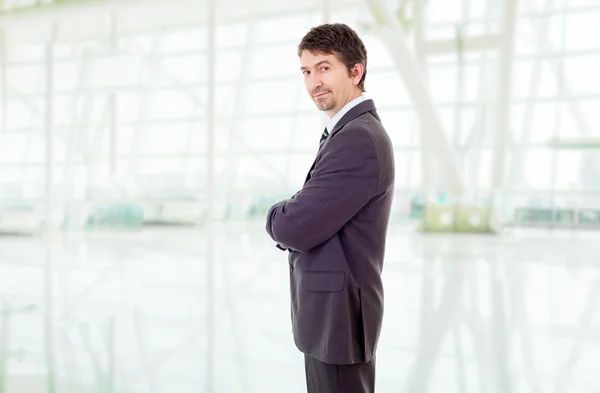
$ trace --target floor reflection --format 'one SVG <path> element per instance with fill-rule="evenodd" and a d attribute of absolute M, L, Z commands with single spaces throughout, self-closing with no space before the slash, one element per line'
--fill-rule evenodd
<path fill-rule="evenodd" d="M 288 303 L 288 273 L 285 254 L 274 247 L 259 222 L 218 226 L 214 236 L 215 292 L 206 292 L 206 237 L 200 229 L 149 229 L 136 233 L 97 233 L 56 238 L 48 241 L 26 238 L 0 238 L 0 284 L 2 307 L 0 326 L 0 393 L 40 392 L 54 384 L 57 392 L 119 392 L 180 393 L 204 391 L 208 372 L 212 372 L 215 392 L 305 392 L 302 357 L 293 346 Z M 422 235 L 403 225 L 391 227 L 384 276 L 386 303 L 384 325 L 378 353 L 377 391 L 381 393 L 522 392 L 575 392 L 600 390 L 600 380 L 595 376 L 600 354 L 597 310 L 600 287 L 600 264 L 596 249 L 600 233 L 524 230 L 501 237 L 478 235 Z M 207 352 L 207 329 L 214 326 L 213 353 Z M 214 302 L 215 320 L 206 320 L 207 302 Z M 48 370 L 55 370 L 54 379 L 48 378 Z"/>

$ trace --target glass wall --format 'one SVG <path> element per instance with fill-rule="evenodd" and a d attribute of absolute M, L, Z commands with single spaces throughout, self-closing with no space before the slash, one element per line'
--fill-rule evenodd
<path fill-rule="evenodd" d="M 206 182 L 208 65 L 206 24 L 195 24 L 128 31 L 118 16 L 100 18 L 101 31 L 117 30 L 114 41 L 103 34 L 94 39 L 61 42 L 60 35 L 50 46 L 48 38 L 28 43 L 6 34 L 1 144 L 0 193 L 3 204 L 38 206 L 45 198 L 45 129 L 52 122 L 54 200 L 63 207 L 91 200 L 143 201 L 153 197 L 196 201 L 203 194 Z M 334 2 L 327 12 L 319 8 L 229 18 L 226 7 L 219 8 L 216 33 L 215 146 L 220 218 L 242 219 L 261 214 L 270 199 L 292 194 L 299 188 L 312 161 L 325 117 L 317 112 L 303 88 L 295 46 L 310 27 L 328 20 L 350 23 L 360 32 L 369 50 L 367 94 L 374 99 L 397 150 L 397 196 L 395 208 L 398 217 L 408 215 L 411 199 L 422 192 L 420 130 L 410 97 L 385 45 L 361 26 L 373 22 L 367 2 L 338 5 Z M 508 151 L 503 197 L 505 222 L 512 220 L 514 209 L 525 207 L 592 207 L 599 201 L 598 154 L 594 149 L 552 149 L 550 141 L 598 137 L 596 108 L 600 87 L 591 77 L 600 57 L 600 44 L 593 38 L 600 15 L 600 4 L 550 1 L 520 4 L 518 12 Z M 483 35 L 498 35 L 503 8 L 496 3 L 461 1 L 430 2 L 423 12 L 424 36 L 431 41 L 449 40 L 456 45 L 456 51 L 428 55 L 423 66 L 431 94 L 473 200 L 484 200 L 490 197 L 496 122 L 499 51 L 497 45 L 478 51 L 460 50 L 462 42 Z M 442 172 L 436 178 L 437 191 L 446 192 Z M 405 19 L 410 22 L 414 12 L 410 5 L 404 8 Z M 408 22 L 407 35 L 412 40 L 416 28 Z"/>

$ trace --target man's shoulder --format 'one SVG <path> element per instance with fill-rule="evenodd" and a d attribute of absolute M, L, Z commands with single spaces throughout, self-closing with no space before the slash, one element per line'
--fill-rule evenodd
<path fill-rule="evenodd" d="M 359 143 L 364 148 L 370 145 L 374 147 L 379 152 L 391 152 L 393 149 L 393 144 L 391 138 L 386 129 L 380 120 L 376 112 L 365 112 L 347 123 L 340 131 L 340 137 L 348 140 L 350 144 Z"/>
<path fill-rule="evenodd" d="M 375 112 L 368 111 L 356 117 L 349 121 L 340 129 L 340 133 L 344 133 L 347 135 L 353 134 L 356 135 L 361 132 L 363 132 L 372 136 L 375 136 L 383 134 L 387 135 L 386 129 L 383 125 Z"/>

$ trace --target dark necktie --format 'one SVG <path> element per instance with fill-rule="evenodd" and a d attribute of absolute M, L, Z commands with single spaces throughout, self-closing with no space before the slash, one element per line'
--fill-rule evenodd
<path fill-rule="evenodd" d="M 326 126 L 322 134 L 320 139 L 319 146 L 321 146 L 327 138 L 329 134 L 327 130 L 327 128 Z"/>

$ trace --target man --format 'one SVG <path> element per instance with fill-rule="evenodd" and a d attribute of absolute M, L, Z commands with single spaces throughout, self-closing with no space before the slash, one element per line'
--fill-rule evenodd
<path fill-rule="evenodd" d="M 383 291 L 381 277 L 386 236 L 394 188 L 394 161 L 392 144 L 377 114 L 373 101 L 363 96 L 367 61 L 366 49 L 355 31 L 343 24 L 327 24 L 312 28 L 302 40 L 298 49 L 306 89 L 319 110 L 325 112 L 330 119 L 320 141 L 317 156 L 302 189 L 291 198 L 272 206 L 267 217 L 267 231 L 279 248 L 288 252 L 290 270 L 292 322 L 295 344 L 305 355 L 305 371 L 309 393 L 373 393 L 375 384 L 375 354 L 383 316 Z"/>

